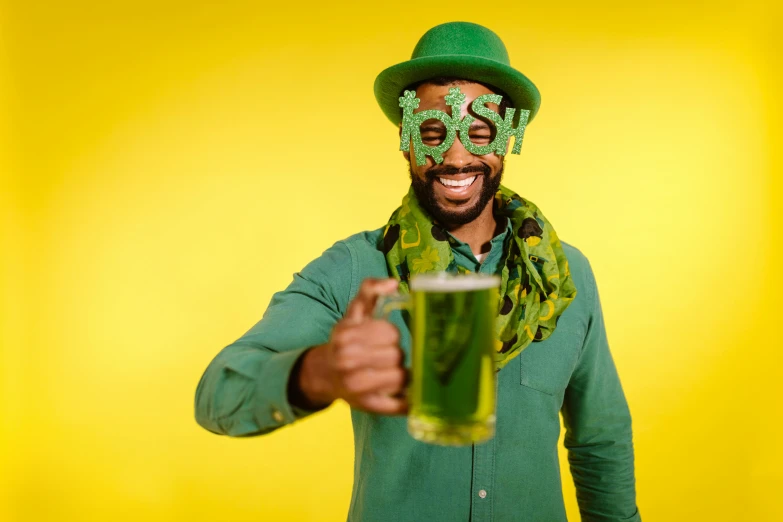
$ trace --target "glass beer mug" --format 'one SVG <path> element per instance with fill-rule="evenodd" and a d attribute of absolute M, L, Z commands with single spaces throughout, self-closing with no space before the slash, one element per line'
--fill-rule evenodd
<path fill-rule="evenodd" d="M 495 336 L 494 331 L 498 302 L 499 276 L 479 274 L 427 274 L 413 276 L 410 282 L 410 293 L 381 296 L 376 304 L 375 313 L 376 318 L 387 318 L 393 309 L 408 309 L 411 318 L 412 354 L 411 380 L 408 391 L 409 412 L 407 425 L 410 435 L 420 441 L 444 445 L 468 445 L 485 441 L 493 437 L 495 432 L 496 394 Z"/>

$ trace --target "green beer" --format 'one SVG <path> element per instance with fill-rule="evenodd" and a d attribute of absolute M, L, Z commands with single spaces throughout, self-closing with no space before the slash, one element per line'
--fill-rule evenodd
<path fill-rule="evenodd" d="M 487 440 L 494 436 L 496 399 L 496 382 L 494 326 L 497 312 L 499 277 L 473 274 L 455 276 L 439 274 L 415 276 L 410 282 L 411 294 L 386 300 L 395 302 L 411 311 L 412 355 L 411 381 L 408 393 L 409 406 L 408 431 L 417 440 L 446 445 L 466 445 Z"/>

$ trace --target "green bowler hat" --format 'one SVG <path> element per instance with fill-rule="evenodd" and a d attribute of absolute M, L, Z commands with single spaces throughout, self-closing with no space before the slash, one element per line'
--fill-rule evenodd
<path fill-rule="evenodd" d="M 528 109 L 530 113 L 528 121 L 532 121 L 540 106 L 540 93 L 534 84 L 523 74 L 511 67 L 506 47 L 496 34 L 483 26 L 466 22 L 450 22 L 433 27 L 424 34 L 416 45 L 410 60 L 392 66 L 382 71 L 375 80 L 374 94 L 383 112 L 392 123 L 399 124 L 402 118 L 399 99 L 405 87 L 424 80 L 444 76 L 455 77 L 482 82 L 500 89 L 511 97 L 511 106 L 517 109 Z"/>

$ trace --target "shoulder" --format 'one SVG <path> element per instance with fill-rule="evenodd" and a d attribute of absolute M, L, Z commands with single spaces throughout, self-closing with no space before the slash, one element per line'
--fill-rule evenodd
<path fill-rule="evenodd" d="M 337 242 L 349 251 L 351 258 L 351 262 L 360 277 L 386 277 L 386 273 L 377 273 L 379 265 L 385 267 L 385 255 L 383 245 L 384 226 L 378 229 L 362 231 Z"/>
<path fill-rule="evenodd" d="M 568 255 L 572 255 L 576 257 L 585 257 L 581 250 L 574 245 L 561 239 L 560 238 L 560 242 L 564 250 Z"/>
<path fill-rule="evenodd" d="M 342 243 L 349 248 L 353 248 L 363 252 L 376 250 L 382 252 L 383 235 L 385 226 L 384 226 L 374 230 L 366 230 L 352 235 L 338 242 L 338 243 Z"/>
<path fill-rule="evenodd" d="M 589 261 L 585 254 L 578 248 L 570 243 L 560 240 L 561 245 L 568 261 L 572 273 L 576 271 L 581 272 L 586 270 L 590 270 L 590 266 Z"/>
<path fill-rule="evenodd" d="M 376 278 L 382 278 L 389 277 L 383 245 L 384 226 L 377 229 L 362 231 L 340 241 L 349 251 L 351 258 L 352 283 L 349 298 L 352 299 L 358 291 L 359 286 L 364 279 L 369 277 Z"/>
<path fill-rule="evenodd" d="M 583 302 L 590 302 L 594 299 L 595 293 L 595 281 L 593 272 L 588 258 L 580 249 L 573 245 L 562 240 L 560 241 L 563 251 L 567 259 L 570 272 L 577 290 L 577 299 Z"/>
<path fill-rule="evenodd" d="M 382 252 L 383 231 L 384 227 L 378 229 L 362 231 L 342 239 L 338 240 L 318 257 L 309 264 L 324 265 L 333 265 L 337 267 L 346 268 L 348 264 L 356 262 L 355 256 L 362 256 L 371 255 L 375 252 Z"/>
<path fill-rule="evenodd" d="M 383 233 L 385 226 L 377 229 L 362 231 L 337 241 L 320 255 L 305 266 L 299 275 L 317 283 L 331 294 L 337 296 L 337 301 L 343 305 L 355 296 L 363 279 L 367 277 L 388 277 L 383 249 Z"/>

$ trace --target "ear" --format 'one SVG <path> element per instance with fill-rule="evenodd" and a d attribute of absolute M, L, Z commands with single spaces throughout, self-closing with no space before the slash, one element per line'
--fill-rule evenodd
<path fill-rule="evenodd" d="M 403 151 L 403 155 L 406 160 L 410 163 L 410 154 L 409 150 L 405 150 L 407 151 Z M 402 129 L 402 123 L 398 124 L 398 136 L 401 137 Z"/>

